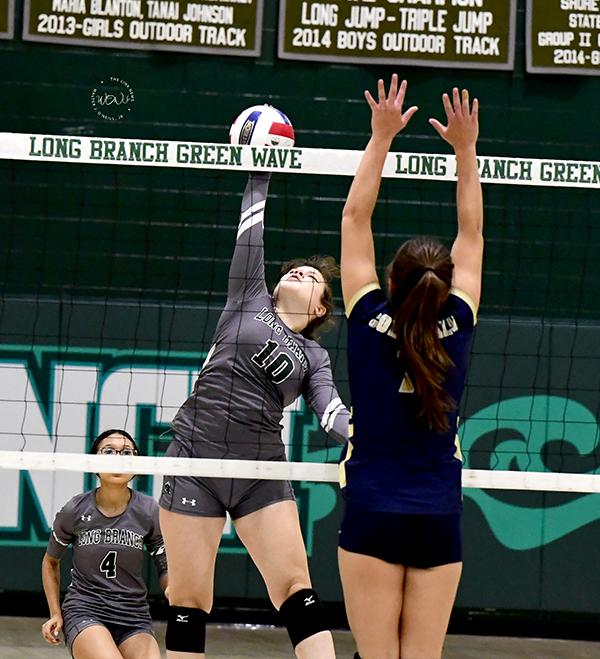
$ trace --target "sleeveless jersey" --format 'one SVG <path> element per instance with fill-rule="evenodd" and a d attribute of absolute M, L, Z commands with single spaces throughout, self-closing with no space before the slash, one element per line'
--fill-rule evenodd
<path fill-rule="evenodd" d="M 339 442 L 346 442 L 349 415 L 334 386 L 328 352 L 317 343 L 288 328 L 278 316 L 265 282 L 263 236 L 263 222 L 269 175 L 254 174 L 250 178 L 244 194 L 236 244 L 230 268 L 227 303 L 218 323 L 211 348 L 190 396 L 177 413 L 172 423 L 176 441 L 184 445 L 187 454 L 194 457 L 274 460 L 284 458 L 285 452 L 281 437 L 283 410 L 301 395 L 317 416 L 322 427 Z"/>
<path fill-rule="evenodd" d="M 416 514 L 447 514 L 461 512 L 461 458 L 456 433 L 458 410 L 448 413 L 449 430 L 441 434 L 431 430 L 425 417 L 418 415 L 421 409 L 420 400 L 406 371 L 407 364 L 398 354 L 398 346 L 393 330 L 393 313 L 384 293 L 377 283 L 358 291 L 348 308 L 348 351 L 349 379 L 352 402 L 351 436 L 340 466 L 340 477 L 345 499 L 356 507 L 384 512 Z M 442 345 L 454 365 L 443 386 L 458 406 L 465 388 L 470 344 L 475 322 L 474 304 L 466 294 L 453 289 L 439 318 L 438 331 Z"/>
<path fill-rule="evenodd" d="M 63 612 L 79 613 L 96 617 L 100 622 L 133 626 L 137 623 L 151 621 L 149 607 L 146 600 L 147 589 L 142 577 L 143 563 L 143 549 L 146 545 L 160 578 L 166 574 L 167 568 L 165 549 L 159 525 L 157 503 L 153 498 L 133 490 L 129 504 L 123 513 L 115 517 L 106 517 L 96 506 L 96 489 L 73 497 L 58 513 L 54 521 L 47 550 L 49 557 L 60 559 L 69 545 L 73 545 L 73 559 L 72 580 L 62 605 Z"/>

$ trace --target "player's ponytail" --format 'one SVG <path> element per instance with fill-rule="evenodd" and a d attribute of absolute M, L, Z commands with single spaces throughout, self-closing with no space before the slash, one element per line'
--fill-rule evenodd
<path fill-rule="evenodd" d="M 431 428 L 438 433 L 448 429 L 447 412 L 455 409 L 456 403 L 442 387 L 453 363 L 443 348 L 438 333 L 438 319 L 440 311 L 448 299 L 452 280 L 453 266 L 449 251 L 434 238 L 420 237 L 408 241 L 399 249 L 389 271 L 391 302 L 394 313 L 394 329 L 398 342 L 400 355 L 408 362 L 408 374 L 421 401 L 420 416 L 425 416 Z"/>

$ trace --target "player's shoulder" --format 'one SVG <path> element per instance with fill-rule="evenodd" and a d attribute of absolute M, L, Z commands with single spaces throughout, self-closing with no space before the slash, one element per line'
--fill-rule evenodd
<path fill-rule="evenodd" d="M 308 362 L 309 371 L 313 372 L 323 366 L 330 364 L 329 352 L 322 346 L 317 338 L 309 338 L 299 335 L 300 339 L 298 342 Z"/>
<path fill-rule="evenodd" d="M 132 490 L 132 497 L 131 502 L 134 507 L 140 510 L 149 514 L 154 514 L 158 509 L 158 503 L 153 497 L 141 492 L 136 490 Z"/>
<path fill-rule="evenodd" d="M 72 497 L 65 505 L 74 509 L 87 505 L 91 502 L 95 502 L 96 487 L 94 489 L 85 491 Z"/>
<path fill-rule="evenodd" d="M 471 297 L 465 292 L 457 288 L 453 287 L 450 292 L 449 302 L 452 307 L 454 312 L 458 314 L 464 322 L 471 323 L 473 326 L 477 324 L 477 309 Z"/>
<path fill-rule="evenodd" d="M 64 517 L 75 516 L 81 514 L 81 511 L 88 508 L 90 504 L 95 502 L 95 489 L 93 490 L 87 491 L 77 494 L 66 502 L 60 509 L 58 514 Z"/>
<path fill-rule="evenodd" d="M 254 312 L 257 315 L 270 313 L 275 313 L 275 309 L 272 296 L 266 289 L 265 292 L 252 297 L 228 298 L 223 312 L 229 312 L 229 314 L 223 314 L 222 319 L 230 319 L 234 313 L 238 313 L 243 312 L 243 318 L 255 319 L 255 317 L 250 315 Z"/>
<path fill-rule="evenodd" d="M 346 317 L 350 320 L 363 316 L 377 310 L 381 310 L 380 307 L 387 307 L 387 301 L 386 296 L 380 286 L 379 282 L 371 282 L 360 289 L 353 295 L 346 307 Z"/>

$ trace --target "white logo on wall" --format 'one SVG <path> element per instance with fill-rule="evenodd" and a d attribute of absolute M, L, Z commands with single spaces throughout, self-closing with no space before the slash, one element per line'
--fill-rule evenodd
<path fill-rule="evenodd" d="M 108 121 L 121 121 L 125 116 L 125 114 L 131 111 L 131 107 L 135 99 L 133 90 L 127 82 L 120 78 L 111 77 L 101 81 L 98 87 L 94 88 L 91 94 L 91 105 L 96 114 Z"/>

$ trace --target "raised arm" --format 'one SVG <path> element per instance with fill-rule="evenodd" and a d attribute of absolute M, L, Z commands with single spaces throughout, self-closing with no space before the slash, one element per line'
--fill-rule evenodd
<path fill-rule="evenodd" d="M 454 265 L 453 285 L 469 295 L 478 309 L 480 300 L 483 250 L 483 201 L 476 154 L 476 143 L 478 136 L 478 100 L 474 99 L 470 109 L 468 90 L 462 90 L 462 100 L 458 88 L 453 88 L 452 103 L 447 94 L 443 94 L 443 102 L 448 122 L 447 126 L 432 118 L 430 122 L 438 132 L 454 149 L 456 157 L 458 184 L 457 193 L 458 231 L 451 252 Z"/>
<path fill-rule="evenodd" d="M 386 97 L 383 80 L 378 81 L 378 103 L 367 90 L 365 96 L 372 111 L 372 135 L 364 153 L 350 189 L 343 213 L 342 225 L 341 272 L 342 287 L 344 302 L 347 307 L 355 293 L 366 285 L 377 281 L 374 246 L 371 225 L 371 219 L 378 195 L 384 163 L 395 135 L 403 129 L 417 109 L 415 105 L 403 113 L 402 108 L 407 86 L 406 80 L 402 82 L 398 90 L 398 75 L 393 74 L 388 96 Z"/>
<path fill-rule="evenodd" d="M 264 211 L 266 203 L 270 174 L 266 173 L 251 173 L 244 192 L 235 248 L 231 263 L 229 274 L 228 297 L 230 301 L 239 302 L 266 294 L 267 290 L 264 268 L 264 245 L 263 241 L 264 223 Z"/>

